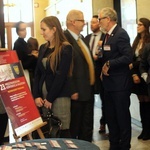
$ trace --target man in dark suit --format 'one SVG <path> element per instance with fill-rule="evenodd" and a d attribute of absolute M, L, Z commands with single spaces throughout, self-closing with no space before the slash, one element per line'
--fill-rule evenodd
<path fill-rule="evenodd" d="M 71 88 L 71 97 L 72 101 L 71 102 L 71 122 L 70 129 L 72 138 L 75 138 L 84 140 L 92 142 L 93 120 L 93 115 L 94 97 L 94 93 L 92 89 L 94 84 L 95 77 L 94 70 L 94 66 L 92 58 L 89 50 L 84 41 L 84 40 L 83 36 L 82 39 L 80 33 L 82 31 L 85 24 L 84 17 L 82 12 L 78 10 L 71 10 L 68 14 L 66 20 L 67 30 L 64 32 L 66 37 L 73 47 L 73 74 L 71 80 L 71 85 L 70 90 Z"/>
<path fill-rule="evenodd" d="M 13 50 L 16 50 L 17 54 L 19 58 L 19 61 L 20 59 L 23 66 L 23 69 L 34 69 L 36 64 L 37 60 L 36 56 L 32 55 L 31 54 L 27 46 L 27 42 L 24 40 L 27 34 L 26 29 L 26 24 L 24 22 L 20 21 L 21 22 L 16 23 L 16 32 L 19 37 L 18 38 L 15 42 L 14 45 Z"/>
<path fill-rule="evenodd" d="M 94 60 L 95 70 L 95 79 L 94 92 L 95 94 L 99 94 L 101 100 L 102 106 L 102 115 L 100 120 L 100 124 L 99 133 L 104 133 L 106 131 L 105 126 L 106 123 L 105 122 L 104 104 L 104 90 L 101 79 L 100 80 L 100 75 L 102 67 L 102 57 L 100 53 L 101 48 L 103 39 L 104 39 L 105 34 L 100 30 L 100 27 L 98 19 L 98 15 L 94 15 L 91 20 L 91 22 L 90 26 L 93 33 L 89 34 L 85 37 L 85 39 L 90 48 L 91 53 Z"/>
<path fill-rule="evenodd" d="M 18 36 L 18 38 L 15 42 L 14 45 L 13 50 L 16 50 L 16 52 L 20 61 L 21 61 L 23 68 L 23 69 L 27 69 L 29 72 L 29 76 L 30 78 L 31 90 L 33 85 L 33 80 L 34 72 L 37 61 L 37 55 L 34 54 L 29 51 L 27 44 L 28 43 L 24 40 L 27 34 L 26 29 L 26 23 L 25 23 L 21 21 L 17 23 L 16 24 L 16 32 Z"/>
<path fill-rule="evenodd" d="M 129 109 L 130 103 L 131 86 L 132 80 L 131 73 L 129 69 L 129 65 L 132 61 L 132 50 L 130 44 L 130 40 L 128 35 L 126 31 L 117 25 L 117 15 L 116 11 L 111 8 L 107 7 L 108 8 L 103 8 L 99 13 L 99 19 L 100 25 L 106 32 L 106 36 L 102 45 L 103 53 L 103 59 L 102 76 L 101 76 L 104 87 L 105 103 L 105 113 L 106 121 L 108 125 L 109 132 L 110 150 L 129 150 L 130 148 L 131 134 L 131 118 Z"/>

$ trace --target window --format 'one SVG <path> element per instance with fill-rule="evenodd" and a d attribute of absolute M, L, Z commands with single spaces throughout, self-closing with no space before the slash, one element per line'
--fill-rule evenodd
<path fill-rule="evenodd" d="M 135 39 L 137 32 L 136 15 L 136 1 L 134 0 L 121 0 L 121 14 L 122 22 L 122 26 L 128 33 L 130 37 L 130 41 L 132 45 L 134 39 Z"/>
<path fill-rule="evenodd" d="M 27 23 L 27 35 L 26 39 L 28 39 L 31 35 L 32 37 L 34 32 L 33 29 L 33 0 L 4 0 L 4 12 L 5 30 L 5 39 L 6 37 L 5 43 L 5 47 L 9 49 L 12 49 L 15 41 L 18 37 L 15 30 L 15 25 L 18 21 L 22 21 L 26 23 Z"/>

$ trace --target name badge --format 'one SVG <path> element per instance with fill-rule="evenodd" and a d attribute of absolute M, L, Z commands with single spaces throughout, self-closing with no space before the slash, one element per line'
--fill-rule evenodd
<path fill-rule="evenodd" d="M 110 45 L 104 45 L 104 51 L 110 51 L 111 50 Z"/>

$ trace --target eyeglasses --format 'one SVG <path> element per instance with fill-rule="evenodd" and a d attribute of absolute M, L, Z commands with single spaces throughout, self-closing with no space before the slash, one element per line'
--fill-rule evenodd
<path fill-rule="evenodd" d="M 81 19 L 77 19 L 74 21 L 79 21 L 84 23 L 86 21 Z"/>
<path fill-rule="evenodd" d="M 141 23 L 137 24 L 137 26 L 144 26 L 142 25 L 144 24 Z"/>
<path fill-rule="evenodd" d="M 108 18 L 106 17 L 101 17 L 103 18 L 98 18 L 99 23 L 102 19 Z"/>

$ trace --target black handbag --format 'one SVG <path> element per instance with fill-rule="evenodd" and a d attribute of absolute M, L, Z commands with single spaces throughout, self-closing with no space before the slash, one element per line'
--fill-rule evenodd
<path fill-rule="evenodd" d="M 46 121 L 47 123 L 46 125 L 42 127 L 42 131 L 46 139 L 47 138 L 59 138 L 60 136 L 60 130 L 62 125 L 61 121 L 58 117 L 54 116 L 52 111 L 51 109 L 47 109 L 44 107 L 42 112 L 43 112 L 41 115 L 44 122 Z"/>

